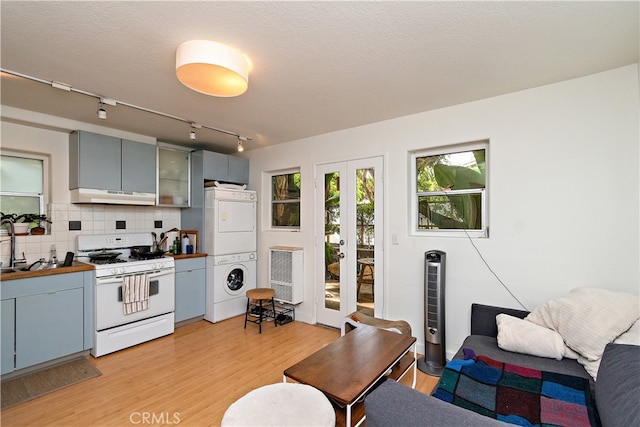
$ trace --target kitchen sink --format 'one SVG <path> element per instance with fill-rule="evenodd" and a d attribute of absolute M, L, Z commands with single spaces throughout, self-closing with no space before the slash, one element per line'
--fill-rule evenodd
<path fill-rule="evenodd" d="M 59 267 L 64 267 L 59 263 L 54 265 L 49 264 L 45 264 L 43 267 L 39 268 L 33 265 L 31 266 L 32 268 L 30 270 L 29 266 L 19 267 L 2 267 L 0 271 L 1 274 L 7 274 L 19 272 L 26 272 L 30 271 L 34 272 L 39 271 L 43 271 L 55 269 Z"/>

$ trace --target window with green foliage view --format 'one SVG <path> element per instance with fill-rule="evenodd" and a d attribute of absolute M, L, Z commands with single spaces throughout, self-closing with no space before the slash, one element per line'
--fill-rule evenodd
<path fill-rule="evenodd" d="M 416 154 L 415 159 L 416 182 L 415 183 L 417 208 L 416 217 L 416 231 L 465 230 L 486 233 L 486 211 L 485 207 L 486 177 L 486 148 L 476 148 L 466 151 L 461 151 L 438 154 Z"/>
<path fill-rule="evenodd" d="M 44 193 L 44 160 L 38 159 L 6 155 L 0 156 L 0 209 L 3 214 L 44 214 L 44 205 L 43 201 Z"/>
<path fill-rule="evenodd" d="M 272 176 L 272 227 L 277 228 L 289 228 L 300 229 L 300 185 L 301 179 L 299 172 L 291 173 Z"/>

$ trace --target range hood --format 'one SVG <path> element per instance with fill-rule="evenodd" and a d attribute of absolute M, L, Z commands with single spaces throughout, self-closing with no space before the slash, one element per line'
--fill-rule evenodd
<path fill-rule="evenodd" d="M 124 191 L 91 189 L 80 188 L 70 190 L 71 194 L 71 203 L 84 203 L 105 204 L 128 205 L 155 205 L 156 197 L 155 193 L 148 193 Z"/>

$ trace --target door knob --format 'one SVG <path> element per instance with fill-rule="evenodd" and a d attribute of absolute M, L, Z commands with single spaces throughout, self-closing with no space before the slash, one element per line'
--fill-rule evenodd
<path fill-rule="evenodd" d="M 344 257 L 345 259 L 345 254 L 341 252 L 340 254 L 339 252 L 339 258 L 343 259 Z"/>

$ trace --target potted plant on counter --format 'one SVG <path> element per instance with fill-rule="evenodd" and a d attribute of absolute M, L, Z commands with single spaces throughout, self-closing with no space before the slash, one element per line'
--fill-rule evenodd
<path fill-rule="evenodd" d="M 24 222 L 31 223 L 37 224 L 29 230 L 32 235 L 41 235 L 45 234 L 45 230 L 44 223 L 52 223 L 47 218 L 47 216 L 43 214 L 23 214 L 24 218 Z"/>
<path fill-rule="evenodd" d="M 9 214 L 1 213 L 2 220 L 7 219 L 11 219 L 14 224 L 14 231 L 16 235 L 25 235 L 29 232 L 29 228 L 33 222 L 35 225 L 31 230 L 31 234 L 36 235 L 41 235 L 45 233 L 44 223 L 51 223 L 44 214 L 28 214 L 30 213 L 20 214 L 11 213 Z"/>

